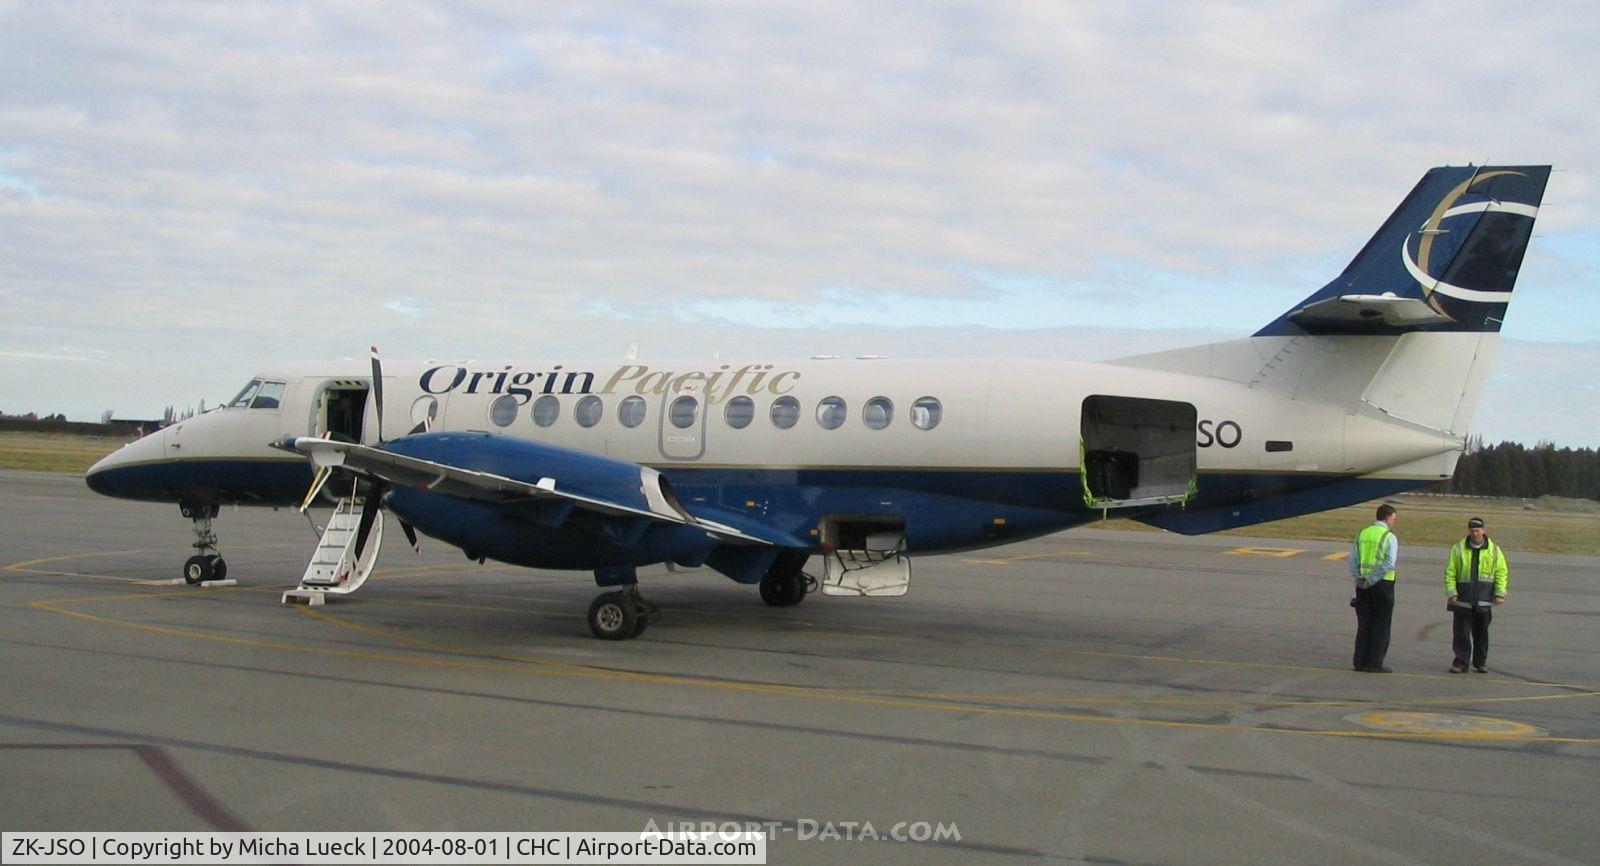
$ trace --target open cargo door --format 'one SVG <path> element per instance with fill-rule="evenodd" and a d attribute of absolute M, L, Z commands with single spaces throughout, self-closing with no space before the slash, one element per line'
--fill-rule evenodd
<path fill-rule="evenodd" d="M 1084 399 L 1081 422 L 1081 471 L 1086 505 L 1103 509 L 1185 502 L 1194 490 L 1197 467 L 1196 422 L 1198 413 L 1192 404 L 1176 401 L 1101 395 L 1094 395 Z"/>

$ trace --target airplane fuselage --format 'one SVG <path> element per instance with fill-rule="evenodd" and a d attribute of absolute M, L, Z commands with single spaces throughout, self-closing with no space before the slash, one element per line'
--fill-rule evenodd
<path fill-rule="evenodd" d="M 826 515 L 896 515 L 905 517 L 908 549 L 925 553 L 994 545 L 1102 518 L 1188 512 L 1192 515 L 1332 487 L 1326 508 L 1437 480 L 1427 473 L 1387 477 L 1383 470 L 1460 448 L 1456 440 L 1428 434 L 1363 436 L 1365 426 L 1380 424 L 1337 405 L 1250 383 L 1116 365 L 1044 361 L 921 361 L 878 359 L 814 359 L 782 362 L 388 362 L 383 372 L 384 430 L 389 438 L 415 430 L 427 419 L 431 430 L 468 430 L 556 445 L 659 469 L 690 510 L 748 517 L 802 540 L 816 539 L 818 523 Z M 312 479 L 307 462 L 267 446 L 280 437 L 341 433 L 372 444 L 378 435 L 370 372 L 357 360 L 293 364 L 261 373 L 259 382 L 283 385 L 275 406 L 232 405 L 182 422 L 129 445 L 90 478 L 99 492 L 136 499 L 278 506 L 298 504 Z M 1085 400 L 1119 396 L 1193 406 L 1194 418 L 1182 438 L 1193 445 L 1194 489 L 1162 502 L 1095 506 L 1086 492 L 1082 469 Z"/>

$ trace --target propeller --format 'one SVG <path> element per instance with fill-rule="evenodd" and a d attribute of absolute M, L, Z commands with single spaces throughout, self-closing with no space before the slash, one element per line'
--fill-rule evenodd
<path fill-rule="evenodd" d="M 381 502 L 391 486 L 380 480 L 374 480 L 364 503 L 362 516 L 358 528 L 354 555 L 359 559 L 372 524 L 378 511 L 382 508 Z M 376 345 L 369 346 L 372 372 L 372 395 L 376 420 L 377 446 L 381 447 L 386 441 L 383 431 L 384 408 L 383 401 L 383 377 L 379 350 Z M 421 552 L 415 529 L 406 521 L 396 518 L 414 552 Z"/>
<path fill-rule="evenodd" d="M 371 484 L 364 502 L 358 526 L 354 549 L 354 558 L 359 561 L 363 552 L 372 526 L 382 508 L 381 501 L 390 486 L 385 482 L 374 480 Z M 408 538 L 414 538 L 413 532 L 407 532 Z"/>
<path fill-rule="evenodd" d="M 386 441 L 383 435 L 383 420 L 384 416 L 383 407 L 382 372 L 378 349 L 375 345 L 370 347 L 372 374 L 372 393 L 376 415 L 377 437 L 377 444 L 381 446 Z"/>
<path fill-rule="evenodd" d="M 358 560 L 364 551 L 373 525 L 382 509 L 382 500 L 392 486 L 382 478 L 369 478 L 369 485 L 360 516 L 354 548 L 355 556 Z M 382 370 L 378 347 L 370 346 L 372 375 L 371 392 L 376 420 L 376 446 L 381 447 L 386 441 L 383 435 L 383 412 Z M 318 469 L 308 490 L 297 509 L 304 515 L 326 485 L 333 472 L 332 466 L 323 466 Z M 421 553 L 416 530 L 407 521 L 397 518 L 401 528 L 414 552 Z M 286 444 L 277 446 L 292 451 L 291 437 L 286 437 Z M 358 488 L 353 486 L 351 492 L 352 498 Z"/>

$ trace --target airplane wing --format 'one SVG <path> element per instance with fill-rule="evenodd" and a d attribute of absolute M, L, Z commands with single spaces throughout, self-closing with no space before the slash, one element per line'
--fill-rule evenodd
<path fill-rule="evenodd" d="M 638 504 L 623 502 L 620 497 L 589 496 L 558 484 L 558 479 L 546 474 L 531 482 L 479 469 L 462 467 L 380 448 L 316 437 L 286 437 L 272 446 L 309 457 L 319 467 L 341 467 L 367 478 L 437 494 L 507 506 L 539 502 L 563 502 L 582 510 L 608 516 L 635 517 L 701 528 L 724 543 L 768 546 L 784 543 L 783 539 L 765 539 L 716 521 L 696 517 L 681 506 L 658 471 L 639 466 Z"/>

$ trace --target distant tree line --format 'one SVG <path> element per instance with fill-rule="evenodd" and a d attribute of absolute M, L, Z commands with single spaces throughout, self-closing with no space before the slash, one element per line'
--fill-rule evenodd
<path fill-rule="evenodd" d="M 1453 478 L 1437 487 L 1440 492 L 1457 494 L 1523 498 L 1532 498 L 1544 495 L 1600 500 L 1600 450 L 1589 448 L 1557 448 L 1553 443 L 1541 442 L 1531 448 L 1515 442 L 1502 442 L 1493 446 L 1485 446 L 1480 436 L 1468 440 L 1466 451 L 1458 462 Z"/>

